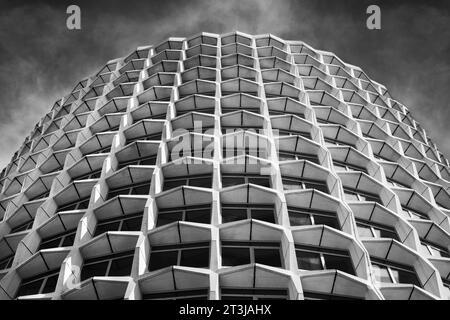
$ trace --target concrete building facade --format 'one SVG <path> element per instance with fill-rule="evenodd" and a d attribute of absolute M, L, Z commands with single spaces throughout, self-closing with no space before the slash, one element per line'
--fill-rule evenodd
<path fill-rule="evenodd" d="M 302 41 L 287 41 L 272 35 L 252 35 L 236 32 L 222 35 L 203 33 L 187 38 L 171 38 L 155 46 L 139 47 L 127 56 L 109 61 L 95 74 L 79 82 L 70 94 L 57 101 L 36 125 L 0 176 L 0 299 L 293 299 L 450 299 L 450 164 L 403 104 L 393 98 L 384 86 L 372 80 L 362 69 L 343 61 L 333 53 L 314 49 Z"/>

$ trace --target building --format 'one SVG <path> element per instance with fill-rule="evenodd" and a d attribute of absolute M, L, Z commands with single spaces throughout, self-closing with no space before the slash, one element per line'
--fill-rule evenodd
<path fill-rule="evenodd" d="M 40 120 L 0 176 L 0 299 L 229 299 L 233 298 L 330 299 L 450 299 L 450 165 L 404 105 L 392 98 L 384 86 L 370 79 L 361 68 L 348 64 L 330 52 L 317 50 L 300 41 L 287 41 L 272 35 L 250 35 L 238 32 L 221 35 L 204 33 L 188 38 L 171 38 L 158 45 L 140 47 L 125 57 L 109 61 L 96 74 L 79 82 L 71 93 L 56 102 L 50 111 Z"/>

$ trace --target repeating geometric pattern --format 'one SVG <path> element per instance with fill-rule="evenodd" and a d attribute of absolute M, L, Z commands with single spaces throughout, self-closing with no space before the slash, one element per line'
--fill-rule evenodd
<path fill-rule="evenodd" d="M 40 120 L 0 176 L 0 299 L 351 299 L 450 299 L 450 164 L 403 104 L 392 98 L 384 86 L 370 79 L 362 69 L 342 61 L 333 53 L 314 49 L 302 41 L 287 41 L 272 35 L 253 35 L 237 32 L 221 35 L 204 33 L 188 38 L 171 38 L 158 45 L 139 47 L 126 57 L 110 61 L 95 74 L 79 82 L 71 93 L 56 102 L 49 113 Z"/>

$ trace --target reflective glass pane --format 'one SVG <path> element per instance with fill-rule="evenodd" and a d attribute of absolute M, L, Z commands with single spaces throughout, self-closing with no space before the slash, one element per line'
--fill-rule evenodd
<path fill-rule="evenodd" d="M 357 223 L 357 227 L 358 235 L 361 237 L 371 237 L 373 238 L 374 236 L 370 227 L 364 225 L 358 224 Z"/>
<path fill-rule="evenodd" d="M 247 211 L 246 209 L 232 208 L 222 208 L 222 219 L 223 223 L 247 219 Z"/>
<path fill-rule="evenodd" d="M 54 292 L 57 282 L 59 274 L 58 272 L 57 274 L 48 277 L 44 286 L 41 293 L 46 294 L 44 293 L 49 293 Z"/>
<path fill-rule="evenodd" d="M 310 225 L 312 224 L 311 219 L 309 214 L 299 213 L 290 211 L 289 214 L 289 218 L 291 226 Z"/>
<path fill-rule="evenodd" d="M 418 286 L 421 287 L 420 283 L 415 273 L 403 270 L 391 268 L 392 274 L 398 283 L 402 283 L 413 284 Z"/>
<path fill-rule="evenodd" d="M 250 263 L 250 249 L 248 248 L 226 247 L 222 247 L 222 265 L 225 266 L 234 266 L 248 264 Z"/>
<path fill-rule="evenodd" d="M 105 262 L 91 263 L 93 264 L 84 265 L 81 272 L 81 281 L 83 281 L 86 279 L 96 276 L 105 276 L 109 262 L 107 261 L 103 261 Z"/>
<path fill-rule="evenodd" d="M 131 270 L 133 261 L 133 256 L 130 256 L 126 257 L 115 259 L 111 262 L 111 265 L 108 276 L 128 276 L 131 274 Z"/>
<path fill-rule="evenodd" d="M 251 209 L 251 215 L 252 219 L 256 219 L 272 223 L 275 223 L 274 213 L 273 209 Z"/>
<path fill-rule="evenodd" d="M 282 265 L 281 266 L 280 250 L 278 249 L 265 249 L 255 248 L 254 251 L 255 259 L 255 263 L 258 263 L 272 266 L 277 267 L 281 267 Z"/>
<path fill-rule="evenodd" d="M 171 223 L 175 221 L 179 221 L 182 220 L 182 212 L 173 212 L 169 213 L 162 213 L 158 214 L 157 221 L 157 227 Z"/>
<path fill-rule="evenodd" d="M 193 267 L 200 267 L 200 268 L 209 266 L 209 248 L 199 248 L 197 249 L 188 249 L 182 250 L 181 256 L 180 265 L 184 266 Z"/>
<path fill-rule="evenodd" d="M 186 214 L 186 219 L 184 220 L 191 222 L 204 223 L 209 224 L 211 220 L 211 209 L 200 209 L 202 210 L 197 210 L 187 211 Z"/>
<path fill-rule="evenodd" d="M 189 181 L 189 185 L 192 186 L 208 188 L 211 188 L 212 186 L 212 177 L 205 177 L 203 178 L 190 179 Z"/>
<path fill-rule="evenodd" d="M 322 262 L 321 261 L 320 254 L 318 253 L 306 251 L 298 250 L 296 250 L 297 260 L 299 269 L 312 270 L 323 270 Z"/>
<path fill-rule="evenodd" d="M 150 257 L 149 263 L 150 263 L 149 267 L 149 271 L 152 271 L 160 269 L 169 266 L 177 265 L 178 252 L 177 250 L 174 250 L 170 251 L 163 251 L 159 252 L 157 251 L 151 252 Z"/>
<path fill-rule="evenodd" d="M 372 270 L 375 277 L 375 280 L 380 283 L 393 283 L 393 282 L 386 267 L 380 265 L 372 264 Z"/>
<path fill-rule="evenodd" d="M 342 271 L 350 274 L 354 274 L 353 265 L 350 258 L 348 257 L 329 254 L 324 253 L 323 255 L 325 260 L 325 265 L 326 269 L 334 269 Z"/>

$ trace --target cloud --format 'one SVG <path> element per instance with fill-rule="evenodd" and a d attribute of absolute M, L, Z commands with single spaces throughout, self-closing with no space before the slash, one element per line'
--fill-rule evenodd
<path fill-rule="evenodd" d="M 436 4 L 412 4 L 402 1 L 382 5 L 382 31 L 370 31 L 365 28 L 365 9 L 370 1 L 334 1 L 312 0 L 298 1 L 242 0 L 219 1 L 207 0 L 175 1 L 106 1 L 98 0 L 94 2 L 82 1 L 59 1 L 51 5 L 38 1 L 31 3 L 10 2 L 8 7 L 0 10 L 0 72 L 0 151 L 0 168 L 7 164 L 26 136 L 43 115 L 48 112 L 55 101 L 70 91 L 79 80 L 94 73 L 108 60 L 129 54 L 136 46 L 157 43 L 171 36 L 189 36 L 202 31 L 221 33 L 237 30 L 253 34 L 272 33 L 285 39 L 303 40 L 316 48 L 334 52 L 345 61 L 360 66 L 375 80 L 386 85 L 395 98 L 409 107 L 413 115 L 431 135 L 444 153 L 450 156 L 450 147 L 448 143 L 450 114 L 448 110 L 450 98 L 450 77 L 449 73 L 450 35 L 448 10 L 436 8 Z M 68 31 L 65 26 L 65 8 L 73 2 L 80 5 L 82 12 L 82 31 Z"/>

